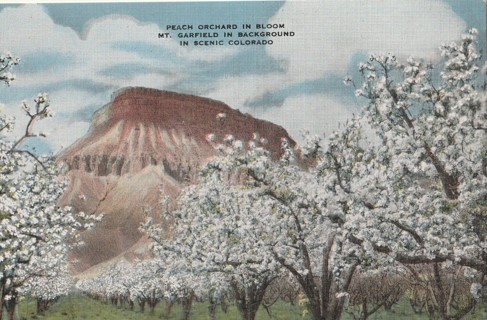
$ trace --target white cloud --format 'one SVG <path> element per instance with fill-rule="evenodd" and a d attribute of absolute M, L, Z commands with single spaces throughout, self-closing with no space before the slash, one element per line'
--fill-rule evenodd
<path fill-rule="evenodd" d="M 140 86 L 165 88 L 190 76 L 184 70 L 187 63 L 196 60 L 211 62 L 219 60 L 236 52 L 235 48 L 201 48 L 180 47 L 178 42 L 173 39 L 158 39 L 159 26 L 153 23 L 143 23 L 130 16 L 112 15 L 91 21 L 81 37 L 70 28 L 57 25 L 40 5 L 25 5 L 19 7 L 3 9 L 0 13 L 0 29 L 3 33 L 0 37 L 0 50 L 7 50 L 18 56 L 34 56 L 39 53 L 58 53 L 71 58 L 61 68 L 46 67 L 42 72 L 31 73 L 21 72 L 22 64 L 15 68 L 23 75 L 15 82 L 15 86 L 26 90 L 28 98 L 38 93 L 29 91 L 30 87 L 44 87 L 73 80 L 113 88 L 129 86 Z M 101 106 L 108 102 L 106 98 L 107 92 L 96 94 L 70 87 L 49 92 L 53 108 L 60 113 L 71 114 L 88 106 L 97 105 Z M 56 150 L 73 142 L 86 132 L 89 124 L 82 121 L 74 121 L 68 117 L 64 119 L 59 115 L 52 120 L 39 122 L 37 130 L 50 133 L 49 141 Z M 117 49 L 115 45 L 123 41 L 133 41 L 142 42 L 177 56 L 179 60 L 172 62 L 161 54 L 161 58 L 142 55 L 140 53 Z M 129 77 L 118 77 L 102 72 L 112 66 L 127 65 L 135 65 L 145 66 L 144 71 Z M 25 120 L 17 104 L 7 107 L 18 120 L 17 128 L 13 135 L 21 135 Z M 167 70 L 167 74 L 161 73 L 160 69 Z"/>
<path fill-rule="evenodd" d="M 236 76 L 226 76 L 218 80 L 214 85 L 214 89 L 210 91 L 207 95 L 210 98 L 224 102 L 234 108 L 238 108 L 243 109 L 247 103 L 256 98 L 275 91 L 292 82 L 286 81 L 281 74 L 270 74 L 268 75 L 258 76 L 254 75 Z"/>
<path fill-rule="evenodd" d="M 2 35 L 0 38 L 0 48 L 3 50 L 10 50 L 15 54 L 20 55 L 37 50 L 41 50 L 45 48 L 51 51 L 56 51 L 61 53 L 69 51 L 78 44 L 77 35 L 72 29 L 54 24 L 52 20 L 46 12 L 40 6 L 34 5 L 27 5 L 19 7 L 3 9 L 0 13 L 0 30 L 2 30 Z"/>
<path fill-rule="evenodd" d="M 0 12 L 0 29 L 4 30 L 0 39 L 0 49 L 8 50 L 21 57 L 29 53 L 44 52 L 53 52 L 62 53 L 74 57 L 74 62 L 59 69 L 31 75 L 22 80 L 21 86 L 28 86 L 41 83 L 45 84 L 72 79 L 88 79 L 110 85 L 126 85 L 136 86 L 154 83 L 154 78 L 160 75 L 155 72 L 144 72 L 127 84 L 125 80 L 118 81 L 112 77 L 100 75 L 101 71 L 111 66 L 123 64 L 130 65 L 135 63 L 146 66 L 148 70 L 163 66 L 167 68 L 177 69 L 192 60 L 211 61 L 217 61 L 236 52 L 234 48 L 201 48 L 181 47 L 175 39 L 158 39 L 159 26 L 153 23 L 143 23 L 130 16 L 110 15 L 91 21 L 85 31 L 82 38 L 70 28 L 57 25 L 40 6 L 32 5 L 26 5 L 16 8 L 6 8 Z M 122 41 L 136 41 L 158 47 L 175 55 L 181 60 L 176 63 L 171 62 L 163 56 L 150 58 L 141 56 L 138 52 L 130 52 L 117 49 L 114 45 Z M 179 76 L 155 82 L 161 85 L 169 85 L 180 80 Z"/>
<path fill-rule="evenodd" d="M 101 18 L 90 21 L 85 29 L 83 38 L 88 42 L 101 44 L 102 45 L 116 41 L 137 39 L 139 41 L 149 41 L 151 42 L 156 38 L 160 28 L 156 24 L 142 23 L 130 16 L 122 15 L 108 15 Z"/>
<path fill-rule="evenodd" d="M 238 51 L 234 48 L 222 47 L 198 47 L 188 46 L 182 47 L 175 38 L 167 38 L 159 39 L 157 34 L 161 31 L 158 25 L 151 23 L 143 23 L 130 16 L 118 15 L 109 15 L 98 19 L 92 20 L 84 32 L 84 37 L 89 45 L 93 47 L 100 46 L 104 47 L 118 41 L 130 41 L 134 40 L 149 43 L 169 49 L 180 58 L 190 60 L 217 61 Z"/>
<path fill-rule="evenodd" d="M 89 92 L 72 89 L 61 90 L 53 91 L 49 92 L 50 103 L 52 110 L 56 113 L 71 113 L 82 110 L 83 106 L 90 105 L 97 105 L 101 106 L 107 102 L 104 94 L 95 95 Z"/>
<path fill-rule="evenodd" d="M 304 128 L 314 135 L 329 135 L 334 131 L 339 129 L 340 124 L 344 124 L 353 114 L 348 108 L 335 98 L 329 96 L 317 95 L 302 95 L 286 99 L 282 107 L 256 110 L 252 114 L 259 118 L 271 121 L 286 128 L 289 134 L 298 142 L 302 139 L 301 132 Z"/>
<path fill-rule="evenodd" d="M 61 122 L 63 123 L 56 122 L 55 127 L 51 127 L 52 131 L 48 133 L 47 140 L 55 154 L 68 147 L 87 132 L 90 126 L 90 123 L 83 121 L 73 121 L 71 122 Z"/>
<path fill-rule="evenodd" d="M 288 62 L 288 75 L 299 81 L 306 79 L 314 79 L 322 77 L 326 72 L 345 73 L 351 58 L 357 51 L 374 52 L 393 52 L 399 56 L 403 55 L 430 58 L 438 54 L 438 47 L 441 43 L 457 39 L 461 33 L 466 31 L 466 24 L 446 4 L 436 0 L 427 1 L 421 0 L 396 1 L 390 0 L 369 0 L 365 1 L 347 0 L 320 0 L 322 1 L 288 2 L 270 19 L 269 24 L 284 23 L 287 30 L 296 32 L 295 37 L 276 39 L 274 45 L 267 47 L 267 51 L 271 56 Z"/>
<path fill-rule="evenodd" d="M 329 73 L 345 74 L 353 56 L 358 52 L 394 52 L 398 57 L 414 56 L 429 59 L 437 58 L 440 44 L 457 39 L 465 31 L 466 25 L 448 6 L 440 1 L 411 0 L 407 1 L 377 0 L 358 1 L 354 0 L 323 0 L 319 1 L 286 2 L 280 10 L 269 20 L 270 24 L 285 24 L 286 30 L 295 32 L 295 36 L 288 38 L 276 38 L 273 45 L 266 48 L 267 53 L 288 67 L 285 73 L 258 76 L 230 77 L 220 80 L 208 96 L 222 101 L 251 113 L 255 116 L 272 121 L 285 127 L 296 140 L 300 138 L 299 130 L 307 129 L 314 134 L 329 133 L 338 128 L 338 122 L 343 122 L 351 116 L 351 112 L 337 100 L 328 96 L 315 94 L 310 96 L 303 95 L 296 97 L 288 98 L 280 108 L 245 109 L 245 104 L 256 97 L 274 93 L 290 85 L 320 78 Z"/>
<path fill-rule="evenodd" d="M 315 94 L 310 96 L 302 95 L 286 99 L 282 108 L 245 109 L 246 103 L 306 80 L 318 79 L 331 72 L 344 74 L 353 55 L 359 51 L 392 51 L 399 55 L 412 55 L 429 58 L 436 54 L 439 43 L 456 39 L 465 29 L 466 25 L 447 5 L 437 0 L 413 0 L 403 1 L 381 0 L 322 0 L 312 1 L 286 2 L 269 22 L 286 24 L 286 29 L 297 34 L 291 38 L 276 38 L 273 45 L 266 47 L 267 53 L 287 66 L 286 72 L 259 75 L 233 76 L 231 71 L 214 84 L 214 88 L 207 96 L 284 126 L 293 136 L 299 137 L 299 129 L 307 128 L 314 133 L 329 132 L 336 128 L 337 121 L 343 121 L 350 115 L 346 107 L 331 97 Z M 20 56 L 42 52 L 57 52 L 73 58 L 61 68 L 53 68 L 39 73 L 27 74 L 14 85 L 27 89 L 31 86 L 73 80 L 85 80 L 112 87 L 134 86 L 167 87 L 192 76 L 186 66 L 194 61 L 215 62 L 236 53 L 238 48 L 211 47 L 207 48 L 181 47 L 176 39 L 159 39 L 156 34 L 161 31 L 156 24 L 140 22 L 129 16 L 108 16 L 91 21 L 82 38 L 70 28 L 55 24 L 41 6 L 28 5 L 14 8 L 5 8 L 0 13 L 0 49 L 9 50 Z M 105 104 L 100 95 L 91 95 L 75 88 L 50 93 L 54 105 L 72 113 L 90 104 Z M 55 146 L 65 145 L 86 131 L 88 124 L 84 122 L 72 122 L 56 117 L 58 129 L 51 131 Z M 119 50 L 113 46 L 117 41 L 141 41 L 174 54 L 178 59 L 169 60 L 162 56 L 146 56 L 139 53 Z M 135 64 L 147 67 L 147 71 L 132 77 L 116 77 L 100 73 L 111 66 L 123 64 L 130 65 Z M 166 76 L 157 71 L 154 66 L 165 68 L 172 75 Z M 37 94 L 31 91 L 27 97 Z"/>

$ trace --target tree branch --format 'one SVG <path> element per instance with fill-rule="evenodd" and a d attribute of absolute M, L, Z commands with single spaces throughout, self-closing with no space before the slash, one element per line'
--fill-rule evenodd
<path fill-rule="evenodd" d="M 424 245 L 424 241 L 420 235 L 413 229 L 400 223 L 400 222 L 392 220 L 383 220 L 383 222 L 390 223 L 392 224 L 401 230 L 406 232 L 411 235 L 420 246 L 422 246 Z"/>
<path fill-rule="evenodd" d="M 451 254 L 442 255 L 440 254 L 436 255 L 432 258 L 428 256 L 420 254 L 418 255 L 409 255 L 402 253 L 396 253 L 394 258 L 397 262 L 405 264 L 427 264 L 437 262 L 455 261 L 460 265 L 470 267 L 483 273 L 487 272 L 487 266 L 485 262 L 478 260 L 470 258 L 464 257 L 458 257 Z M 387 246 L 380 246 L 376 244 L 371 243 L 375 251 L 379 253 L 386 254 L 392 254 L 394 251 Z M 352 235 L 348 238 L 350 242 L 360 246 L 363 244 L 364 240 L 358 238 Z"/>

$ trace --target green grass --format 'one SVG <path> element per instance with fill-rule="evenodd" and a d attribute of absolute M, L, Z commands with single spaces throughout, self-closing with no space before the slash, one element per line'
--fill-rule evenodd
<path fill-rule="evenodd" d="M 392 310 L 387 312 L 381 309 L 372 315 L 367 319 L 371 320 L 429 320 L 427 313 L 416 314 L 411 307 L 409 303 L 405 300 L 401 300 L 398 304 L 393 305 Z M 486 306 L 477 306 L 473 313 L 462 319 L 469 320 L 483 320 L 487 319 L 487 311 Z M 354 319 L 345 311 L 341 320 L 349 320 Z"/>
<path fill-rule="evenodd" d="M 19 306 L 18 314 L 20 320 L 30 320 L 34 319 L 43 320 L 67 320 L 71 319 L 104 320 L 180 320 L 182 312 L 181 308 L 178 304 L 173 307 L 169 316 L 165 316 L 163 304 L 158 305 L 153 315 L 151 315 L 147 307 L 145 313 L 141 313 L 136 305 L 134 311 L 102 303 L 83 296 L 75 295 L 71 295 L 63 298 L 55 304 L 43 315 L 37 315 L 35 301 L 23 301 Z M 264 308 L 260 308 L 257 317 L 258 320 L 309 320 L 309 318 L 301 315 L 302 309 L 298 306 L 294 306 L 283 302 L 279 302 L 271 308 L 272 318 L 267 314 Z M 381 310 L 370 317 L 369 320 L 426 320 L 429 318 L 424 314 L 415 314 L 407 302 L 403 301 L 393 307 L 392 311 L 388 312 Z M 196 303 L 193 307 L 191 320 L 205 320 L 209 319 L 208 312 L 208 305 L 204 303 Z M 226 320 L 239 320 L 240 317 L 237 310 L 234 306 L 230 306 L 226 315 L 219 307 L 217 311 L 217 319 Z M 480 306 L 472 316 L 472 314 L 464 319 L 473 320 L 487 319 L 487 315 L 486 306 Z M 353 319 L 350 315 L 345 312 L 342 318 L 344 320 L 349 320 Z"/>
<path fill-rule="evenodd" d="M 134 319 L 141 320 L 180 320 L 182 313 L 181 305 L 174 305 L 169 316 L 165 316 L 164 304 L 159 304 L 156 308 L 155 312 L 151 315 L 147 305 L 145 312 L 141 313 L 136 305 L 133 311 L 123 308 L 116 307 L 82 296 L 72 295 L 63 298 L 55 304 L 43 315 L 37 315 L 35 301 L 25 301 L 20 304 L 18 312 L 22 320 L 40 319 L 51 320 L 87 319 L 114 320 L 130 320 Z M 299 307 L 290 305 L 283 302 L 280 302 L 272 307 L 272 319 L 262 307 L 258 313 L 258 319 L 267 320 L 273 319 L 277 320 L 300 319 L 305 319 L 300 316 L 301 311 Z M 209 319 L 208 312 L 208 305 L 204 303 L 195 303 L 192 310 L 191 319 L 200 320 L 204 320 Z M 223 319 L 234 320 L 241 319 L 235 306 L 230 306 L 226 314 L 219 307 L 217 310 L 217 319 Z"/>

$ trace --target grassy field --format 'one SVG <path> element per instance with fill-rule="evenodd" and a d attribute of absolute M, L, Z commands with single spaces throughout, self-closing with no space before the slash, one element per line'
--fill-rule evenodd
<path fill-rule="evenodd" d="M 147 306 L 144 314 L 139 311 L 136 305 L 134 311 L 129 310 L 102 303 L 83 296 L 73 295 L 62 299 L 54 305 L 43 315 L 37 315 L 35 301 L 26 301 L 20 304 L 19 309 L 19 319 L 27 320 L 34 319 L 56 320 L 75 319 L 80 319 L 121 320 L 130 320 L 134 319 L 141 320 L 158 320 L 162 319 L 171 320 L 180 320 L 182 313 L 180 305 L 174 305 L 169 316 L 165 315 L 164 305 L 159 303 L 153 315 L 151 315 Z M 278 320 L 297 319 L 306 319 L 301 316 L 301 309 L 282 302 L 272 308 L 272 318 L 267 313 L 262 307 L 258 314 L 258 319 L 272 319 Z M 191 319 L 209 319 L 208 312 L 208 305 L 203 303 L 196 303 L 193 307 Z M 231 305 L 228 309 L 226 315 L 219 307 L 217 311 L 217 319 L 240 319 L 237 309 Z"/>
<path fill-rule="evenodd" d="M 18 319 L 23 320 L 39 319 L 54 320 L 84 319 L 89 320 L 130 320 L 134 319 L 141 320 L 181 320 L 182 309 L 176 304 L 172 309 L 170 315 L 165 315 L 164 308 L 162 304 L 157 307 L 153 315 L 147 309 L 145 313 L 139 313 L 137 306 L 134 311 L 119 308 L 99 302 L 83 296 L 76 295 L 72 295 L 62 299 L 43 315 L 36 315 L 35 302 L 31 301 L 25 301 L 20 304 L 18 312 Z M 262 307 L 259 311 L 257 319 L 262 320 L 309 320 L 307 316 L 302 317 L 302 309 L 298 306 L 293 306 L 283 302 L 275 304 L 271 309 L 272 316 L 271 318 Z M 423 314 L 416 315 L 411 309 L 407 303 L 401 303 L 394 306 L 392 312 L 379 311 L 368 319 L 375 320 L 425 320 L 429 318 Z M 208 306 L 202 303 L 198 303 L 194 305 L 191 319 L 198 320 L 204 320 L 209 319 L 208 312 Z M 239 315 L 235 307 L 231 306 L 226 314 L 219 308 L 217 311 L 217 319 L 226 320 L 240 320 Z M 486 306 L 477 308 L 476 312 L 464 319 L 474 320 L 487 319 Z M 354 319 L 349 314 L 345 313 L 341 319 L 346 320 Z"/>

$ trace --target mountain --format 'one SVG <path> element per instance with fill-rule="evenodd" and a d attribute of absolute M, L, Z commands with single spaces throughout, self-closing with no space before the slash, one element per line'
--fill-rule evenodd
<path fill-rule="evenodd" d="M 137 228 L 145 219 L 144 211 L 149 210 L 155 214 L 161 213 L 160 202 L 162 192 L 174 199 L 183 187 L 197 181 L 199 169 L 212 157 L 218 154 L 215 146 L 231 136 L 236 140 L 249 141 L 257 134 L 275 159 L 281 155 L 281 139 L 285 138 L 294 143 L 283 128 L 267 121 L 259 120 L 232 108 L 221 102 L 195 96 L 146 88 L 126 88 L 115 93 L 110 102 L 95 113 L 88 133 L 59 155 L 58 162 L 65 164 L 66 174 L 69 178 L 69 184 L 60 203 L 87 213 L 103 214 L 105 219 L 93 229 L 82 234 L 85 245 L 74 253 L 78 263 L 76 269 L 81 271 L 116 257 L 144 254 L 146 240 Z"/>

